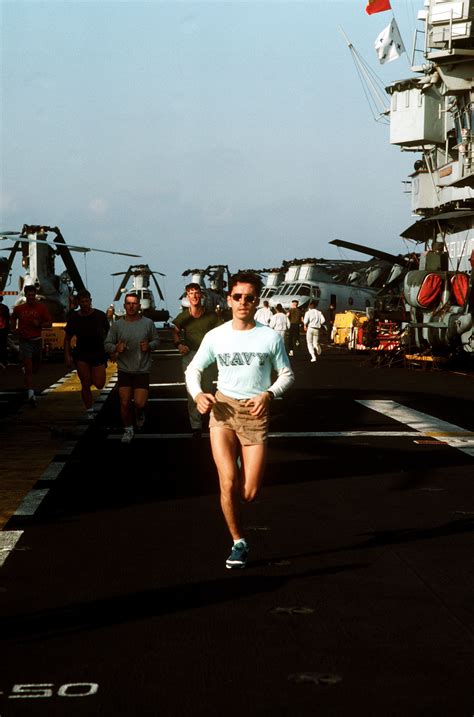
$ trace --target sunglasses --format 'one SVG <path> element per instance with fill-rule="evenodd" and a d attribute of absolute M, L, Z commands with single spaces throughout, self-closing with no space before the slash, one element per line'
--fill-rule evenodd
<path fill-rule="evenodd" d="M 234 301 L 239 302 L 242 298 L 244 301 L 244 303 L 250 303 L 250 304 L 254 303 L 256 297 L 252 294 L 235 293 L 231 295 L 231 297 Z"/>

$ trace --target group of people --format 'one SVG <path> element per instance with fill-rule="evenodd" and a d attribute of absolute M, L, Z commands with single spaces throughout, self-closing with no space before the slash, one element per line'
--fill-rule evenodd
<path fill-rule="evenodd" d="M 92 388 L 103 389 L 106 379 L 106 366 L 109 358 L 118 364 L 118 387 L 121 417 L 124 427 L 123 442 L 130 442 L 133 438 L 135 426 L 142 427 L 145 419 L 144 410 L 148 398 L 151 363 L 151 353 L 158 345 L 158 335 L 153 321 L 141 315 L 139 298 L 133 293 L 125 294 L 125 314 L 122 320 L 110 323 L 105 313 L 93 307 L 91 295 L 86 289 L 77 293 L 77 309 L 69 312 L 65 328 L 64 354 L 66 366 L 71 367 L 75 364 L 81 384 L 81 395 L 88 419 L 94 419 Z M 40 365 L 42 349 L 42 330 L 51 326 L 51 318 L 45 303 L 37 300 L 35 285 L 24 286 L 25 302 L 14 307 L 10 317 L 8 308 L 0 301 L 0 364 L 6 366 L 6 343 L 9 330 L 18 336 L 19 354 L 23 369 L 28 403 L 35 408 L 37 404 L 33 382 Z"/>
<path fill-rule="evenodd" d="M 257 311 L 262 285 L 261 277 L 251 272 L 241 272 L 230 278 L 227 301 L 232 318 L 224 323 L 215 312 L 208 311 L 203 304 L 201 287 L 193 282 L 185 287 L 189 306 L 173 319 L 173 342 L 181 357 L 188 396 L 188 412 L 193 436 L 201 437 L 203 416 L 208 416 L 211 448 L 219 479 L 222 511 L 233 542 L 226 564 L 227 569 L 243 568 L 247 562 L 249 550 L 241 519 L 242 504 L 254 500 L 261 486 L 266 458 L 270 403 L 287 390 L 295 379 L 289 360 L 299 343 L 301 324 L 305 330 L 312 362 L 320 352 L 319 331 L 324 322 L 324 316 L 311 301 L 304 317 L 295 299 L 286 315 L 280 305 L 272 312 L 266 300 Z M 117 382 L 123 428 L 122 442 L 129 443 L 133 440 L 135 429 L 143 426 L 150 385 L 151 353 L 159 344 L 158 334 L 152 320 L 142 316 L 139 298 L 132 292 L 126 294 L 124 302 L 125 314 L 120 320 L 110 322 L 105 313 L 93 307 L 90 293 L 85 290 L 78 293 L 78 309 L 70 313 L 65 328 L 65 360 L 68 367 L 75 363 L 81 384 L 81 393 L 88 417 L 93 418 L 92 386 L 101 389 L 105 385 L 107 360 L 116 361 L 118 366 Z M 35 287 L 25 287 L 26 303 L 13 308 L 10 325 L 18 331 L 29 400 L 35 402 L 31 378 L 38 363 L 41 350 L 41 329 L 51 324 L 51 320 L 45 306 L 36 300 Z M 214 378 L 218 388 L 214 392 Z"/>
<path fill-rule="evenodd" d="M 79 309 L 71 313 L 65 327 L 65 360 L 68 367 L 75 363 L 81 384 L 81 393 L 89 420 L 94 418 L 92 391 L 93 386 L 100 390 L 105 385 L 106 375 L 106 366 L 109 359 L 117 363 L 117 385 L 123 429 L 122 442 L 129 443 L 134 439 L 135 428 L 143 428 L 145 421 L 145 409 L 149 394 L 149 377 L 152 363 L 151 352 L 158 347 L 159 342 L 158 333 L 152 320 L 141 315 L 141 307 L 139 297 L 133 292 L 126 293 L 124 300 L 125 315 L 119 320 L 110 322 L 107 316 L 103 311 L 93 308 L 91 296 L 87 290 L 78 292 Z M 76 346 L 71 348 L 74 337 Z"/>
<path fill-rule="evenodd" d="M 287 346 L 289 356 L 293 357 L 296 349 L 300 344 L 300 330 L 302 326 L 306 334 L 306 341 L 309 354 L 312 362 L 316 362 L 317 358 L 321 353 L 320 336 L 320 331 L 325 321 L 324 315 L 317 307 L 317 302 L 313 300 L 309 302 L 308 308 L 304 314 L 300 308 L 298 300 L 292 300 L 290 309 L 285 313 L 282 304 L 277 304 L 274 314 L 270 308 L 268 300 L 264 300 L 262 307 L 256 311 L 255 320 L 268 326 L 278 332 Z"/>

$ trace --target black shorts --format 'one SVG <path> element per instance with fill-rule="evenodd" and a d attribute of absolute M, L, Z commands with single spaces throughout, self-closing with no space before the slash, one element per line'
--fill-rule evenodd
<path fill-rule="evenodd" d="M 130 373 L 118 370 L 118 374 L 117 383 L 118 388 L 123 387 L 128 387 L 134 389 L 144 389 L 149 390 L 149 373 Z"/>
<path fill-rule="evenodd" d="M 107 365 L 107 359 L 106 355 L 102 353 L 98 354 L 83 352 L 77 352 L 77 350 L 72 350 L 73 360 L 77 363 L 78 361 L 86 363 L 92 367 L 105 366 Z"/>

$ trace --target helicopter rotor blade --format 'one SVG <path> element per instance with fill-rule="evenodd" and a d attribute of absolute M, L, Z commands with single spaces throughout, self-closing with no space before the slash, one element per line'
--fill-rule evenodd
<path fill-rule="evenodd" d="M 367 246 L 336 239 L 328 243 L 338 247 L 351 249 L 380 259 L 391 263 L 398 264 L 402 266 L 406 266 L 406 258 L 401 256 L 397 256 Z"/>
<path fill-rule="evenodd" d="M 133 272 L 133 266 L 130 266 L 126 272 L 123 272 L 124 276 L 118 288 L 114 297 L 114 302 L 118 301 L 121 297 L 124 289 L 125 289 L 127 283 Z"/>
<path fill-rule="evenodd" d="M 97 252 L 118 255 L 132 257 L 139 257 L 142 255 L 136 255 L 136 254 L 117 251 L 105 250 L 83 247 L 75 245 L 66 244 L 62 246 L 66 246 L 72 251 L 81 252 L 79 253 Z"/>
<path fill-rule="evenodd" d="M 84 247 L 76 245 L 69 244 L 65 242 L 60 242 L 61 247 L 67 247 L 70 251 L 74 251 L 82 253 L 87 253 L 91 251 L 132 257 L 138 257 L 142 256 L 130 253 Z M 18 241 L 29 243 L 33 243 L 46 245 L 53 249 L 57 249 L 58 243 L 40 239 L 31 239 L 22 236 Z M 0 236 L 0 240 L 9 240 L 8 233 L 5 233 Z M 10 233 L 12 235 L 19 233 Z"/>
<path fill-rule="evenodd" d="M 161 300 L 164 301 L 164 297 L 160 287 L 153 273 L 151 275 L 154 282 L 156 286 L 157 290 L 158 293 Z"/>

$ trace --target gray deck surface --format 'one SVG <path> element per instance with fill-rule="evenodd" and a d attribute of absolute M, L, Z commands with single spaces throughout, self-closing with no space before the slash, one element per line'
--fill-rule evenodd
<path fill-rule="evenodd" d="M 120 443 L 117 396 L 112 392 L 96 420 L 74 447 L 57 478 L 39 481 L 34 490 L 49 489 L 34 516 L 13 516 L 3 532 L 24 531 L 0 570 L 1 716 L 109 715 L 158 716 L 245 715 L 249 717 L 369 715 L 374 716 L 470 717 L 474 712 L 474 454 L 474 435 L 446 435 L 446 426 L 433 437 L 358 401 L 388 401 L 474 433 L 473 375 L 374 367 L 367 358 L 331 348 L 313 365 L 303 350 L 294 360 L 296 385 L 283 401 L 274 401 L 271 432 L 285 434 L 270 439 L 265 485 L 257 502 L 246 507 L 245 521 L 252 554 L 244 572 L 224 569 L 230 543 L 219 507 L 216 476 L 207 438 L 191 439 L 189 432 L 184 401 L 150 401 L 146 426 L 129 447 Z M 182 380 L 176 356 L 156 355 L 151 381 L 157 384 Z M 184 398 L 183 386 L 153 387 L 151 398 Z"/>

